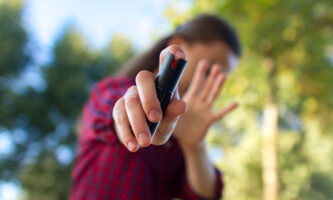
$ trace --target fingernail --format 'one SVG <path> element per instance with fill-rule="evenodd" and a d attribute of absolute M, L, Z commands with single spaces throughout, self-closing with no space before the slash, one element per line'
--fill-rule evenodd
<path fill-rule="evenodd" d="M 155 122 L 156 122 L 160 120 L 162 116 L 161 117 L 161 112 L 158 110 L 156 109 L 154 109 L 149 112 L 149 116 L 150 120 L 154 121 Z"/>
<path fill-rule="evenodd" d="M 175 55 L 176 59 L 186 59 L 184 53 L 179 51 L 178 52 L 177 51 Z"/>
<path fill-rule="evenodd" d="M 133 151 L 135 150 L 136 146 L 132 141 L 129 141 L 127 145 L 130 150 Z"/>
<path fill-rule="evenodd" d="M 149 140 L 148 136 L 144 133 L 140 133 L 142 134 L 139 134 L 139 141 L 141 146 L 144 146 L 149 144 Z"/>

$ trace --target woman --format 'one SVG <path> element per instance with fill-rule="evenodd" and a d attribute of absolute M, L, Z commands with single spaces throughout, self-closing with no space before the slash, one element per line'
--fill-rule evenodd
<path fill-rule="evenodd" d="M 71 199 L 171 199 L 175 198 L 190 199 L 219 199 L 222 193 L 223 185 L 221 174 L 209 161 L 204 146 L 204 138 L 210 126 L 238 106 L 235 103 L 224 109 L 217 112 L 212 112 L 211 107 L 219 93 L 227 74 L 237 65 L 237 59 L 240 55 L 240 45 L 236 34 L 226 22 L 213 15 L 201 15 L 178 27 L 172 34 L 158 42 L 147 52 L 139 56 L 122 69 L 116 77 L 109 77 L 95 85 L 91 92 L 90 100 L 84 108 L 83 121 L 83 127 L 80 138 L 77 156 L 72 173 L 73 183 L 71 194 Z M 156 94 L 154 81 L 159 65 L 169 51 L 178 59 L 182 58 L 188 60 L 188 65 L 179 83 L 178 89 L 167 108 L 166 112 L 163 116 Z M 155 135 L 152 139 L 146 121 L 146 117 L 153 122 L 162 121 Z"/>

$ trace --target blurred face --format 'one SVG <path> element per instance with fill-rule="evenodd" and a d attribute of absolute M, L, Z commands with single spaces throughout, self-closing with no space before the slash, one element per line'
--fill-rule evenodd
<path fill-rule="evenodd" d="M 179 92 L 182 96 L 185 92 L 189 86 L 195 71 L 197 64 L 202 60 L 209 63 L 209 70 L 213 64 L 220 64 L 222 73 L 228 74 L 237 67 L 238 58 L 226 44 L 220 41 L 215 41 L 217 42 L 203 43 L 198 42 L 189 45 L 185 42 L 178 42 L 178 44 L 185 52 L 187 57 L 188 63 L 187 67 L 184 72 L 179 84 Z"/>

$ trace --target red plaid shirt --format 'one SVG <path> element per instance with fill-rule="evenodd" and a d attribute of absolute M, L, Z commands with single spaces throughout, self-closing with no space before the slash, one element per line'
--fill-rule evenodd
<path fill-rule="evenodd" d="M 92 89 L 89 102 L 85 105 L 83 115 L 83 128 L 80 137 L 77 154 L 72 173 L 73 186 L 71 190 L 70 199 L 90 199 L 94 200 L 103 199 L 124 199 L 139 200 L 162 199 L 164 200 L 176 198 L 187 199 L 203 199 L 190 188 L 186 178 L 184 161 L 182 152 L 176 140 L 172 137 L 166 144 L 159 146 L 152 145 L 146 148 L 140 149 L 135 153 L 131 153 L 120 143 L 115 134 L 113 125 L 112 110 L 116 101 L 123 96 L 128 87 L 135 84 L 134 80 L 129 78 L 119 77 L 113 78 L 109 77 L 95 85 Z M 216 177 L 218 181 L 216 197 L 213 199 L 219 199 L 221 196 L 223 185 L 220 172 L 216 168 Z"/>

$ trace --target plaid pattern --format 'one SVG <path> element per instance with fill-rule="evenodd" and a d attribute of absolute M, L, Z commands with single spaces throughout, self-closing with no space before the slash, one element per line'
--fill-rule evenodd
<path fill-rule="evenodd" d="M 70 195 L 70 199 L 90 199 L 94 200 L 105 199 L 122 199 L 141 200 L 160 199 L 166 200 L 175 198 L 188 199 L 203 199 L 192 191 L 187 182 L 185 170 L 183 154 L 177 142 L 172 136 L 166 144 L 159 146 L 152 145 L 146 148 L 140 149 L 135 153 L 130 152 L 118 141 L 113 128 L 112 110 L 115 103 L 119 98 L 123 96 L 128 87 L 135 84 L 134 79 L 119 77 L 112 78 L 108 77 L 94 86 L 91 91 L 90 99 L 85 105 L 83 113 L 83 127 L 78 146 L 76 158 L 72 172 L 72 186 Z M 223 188 L 222 175 L 216 168 L 216 172 L 218 181 L 216 199 L 220 199 Z"/>

